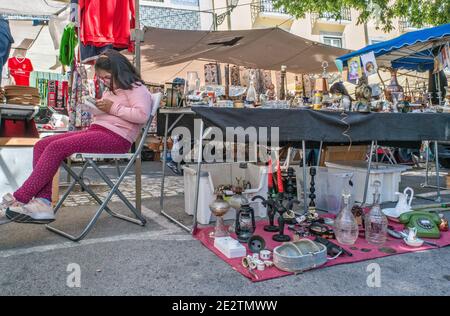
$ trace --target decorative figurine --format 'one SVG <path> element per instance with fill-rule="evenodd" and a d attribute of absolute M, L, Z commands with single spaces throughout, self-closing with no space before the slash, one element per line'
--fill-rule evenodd
<path fill-rule="evenodd" d="M 264 226 L 264 230 L 268 232 L 276 232 L 279 230 L 278 226 L 274 226 L 274 222 L 276 211 L 276 194 L 275 196 L 269 195 L 267 199 L 265 199 L 261 196 L 256 196 L 252 198 L 252 201 L 261 200 L 262 205 L 267 208 L 267 213 L 269 220 L 269 225 Z"/>
<path fill-rule="evenodd" d="M 295 202 L 296 204 L 301 203 L 297 200 L 292 200 L 288 202 L 287 206 L 284 206 L 282 202 L 283 202 L 283 194 L 280 194 L 281 198 L 276 202 L 275 207 L 279 215 L 278 219 L 279 233 L 275 235 L 271 238 L 275 241 L 282 242 L 286 242 L 292 240 L 289 236 L 284 234 L 284 229 L 286 222 L 285 217 L 284 219 L 284 214 L 291 210 Z"/>
<path fill-rule="evenodd" d="M 314 210 L 316 206 L 315 201 L 316 196 L 315 193 L 315 181 L 316 171 L 315 167 L 311 167 L 310 170 L 311 181 L 310 184 L 310 192 L 309 197 L 310 199 L 309 208 L 314 208 Z"/>
<path fill-rule="evenodd" d="M 357 102 L 356 102 L 354 110 L 360 112 L 370 112 L 371 101 L 372 95 L 372 90 L 370 86 L 368 84 L 368 80 L 367 75 L 363 74 L 355 90 L 355 93 Z"/>
<path fill-rule="evenodd" d="M 295 173 L 294 169 L 290 167 L 287 172 L 287 176 L 286 195 L 288 201 L 293 200 L 295 197 L 294 192 L 295 194 L 296 189 L 294 183 L 294 173 Z"/>
<path fill-rule="evenodd" d="M 268 89 L 266 93 L 267 101 L 274 101 L 276 98 L 275 86 L 272 82 L 268 87 Z"/>

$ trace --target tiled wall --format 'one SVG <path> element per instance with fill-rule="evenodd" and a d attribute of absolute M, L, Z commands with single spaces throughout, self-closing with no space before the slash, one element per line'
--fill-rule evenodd
<path fill-rule="evenodd" d="M 197 30 L 201 29 L 200 13 L 196 11 L 176 9 L 170 8 L 151 6 L 140 6 L 140 17 L 142 26 L 149 26 L 154 27 L 174 29 L 189 30 Z"/>

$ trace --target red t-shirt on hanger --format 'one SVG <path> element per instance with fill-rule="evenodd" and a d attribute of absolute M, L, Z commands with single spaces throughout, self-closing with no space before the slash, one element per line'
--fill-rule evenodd
<path fill-rule="evenodd" d="M 113 44 L 118 47 L 128 47 L 130 44 L 130 31 L 134 26 L 135 11 L 134 0 L 110 0 L 106 1 L 100 0 L 79 0 L 80 20 L 80 40 L 84 45 L 101 46 L 108 44 Z"/>
<path fill-rule="evenodd" d="M 33 66 L 30 60 L 31 59 L 25 58 L 12 57 L 8 59 L 8 66 L 10 73 L 13 77 L 15 81 L 16 85 L 27 86 L 29 86 L 29 81 L 30 75 L 33 70 Z"/>

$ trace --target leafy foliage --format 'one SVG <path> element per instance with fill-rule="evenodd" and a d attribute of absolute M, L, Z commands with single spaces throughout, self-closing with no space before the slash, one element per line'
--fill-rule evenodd
<path fill-rule="evenodd" d="M 374 20 L 380 29 L 387 32 L 393 30 L 396 26 L 396 21 L 399 19 L 407 21 L 416 27 L 422 27 L 428 25 L 433 26 L 443 24 L 450 23 L 450 0 L 273 0 L 277 8 L 284 7 L 287 12 L 297 18 L 304 18 L 306 13 L 313 13 L 326 14 L 339 21 L 342 17 L 342 8 L 350 8 L 358 10 L 358 24 L 366 23 L 369 20 Z"/>

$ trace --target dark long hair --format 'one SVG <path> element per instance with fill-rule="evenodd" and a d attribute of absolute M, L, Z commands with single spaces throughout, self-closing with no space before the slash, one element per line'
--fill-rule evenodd
<path fill-rule="evenodd" d="M 144 83 L 140 76 L 137 72 L 135 68 L 131 63 L 125 56 L 114 50 L 110 49 L 99 56 L 95 64 L 95 68 L 96 70 L 100 69 L 111 73 L 111 85 L 110 89 L 114 92 L 114 86 L 121 89 L 128 90 L 132 90 L 134 85 L 140 85 Z"/>

